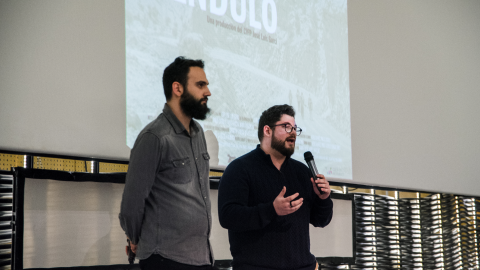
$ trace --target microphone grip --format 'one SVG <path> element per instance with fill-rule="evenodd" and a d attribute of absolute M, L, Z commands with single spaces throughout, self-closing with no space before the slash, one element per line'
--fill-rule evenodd
<path fill-rule="evenodd" d="M 308 163 L 308 166 L 313 177 L 314 182 L 315 180 L 319 178 L 317 176 L 318 172 L 316 171 L 316 167 L 312 159 L 312 161 Z M 315 182 L 315 185 L 320 193 L 320 194 L 324 194 L 325 192 L 321 190 L 321 189 Z"/>

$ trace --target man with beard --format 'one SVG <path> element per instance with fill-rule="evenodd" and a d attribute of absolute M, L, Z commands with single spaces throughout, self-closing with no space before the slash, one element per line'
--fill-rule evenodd
<path fill-rule="evenodd" d="M 204 120 L 209 110 L 207 104 L 208 98 L 211 94 L 208 87 L 209 83 L 203 70 L 204 64 L 202 60 L 193 60 L 179 57 L 164 70 L 163 81 L 164 90 L 167 102 L 161 114 L 140 132 L 132 149 L 119 217 L 121 225 L 131 243 L 132 250 L 140 260 L 140 269 L 215 269 L 213 265 L 214 261 L 209 239 L 212 224 L 211 209 L 209 194 L 209 156 L 202 127 L 193 118 Z"/>
<path fill-rule="evenodd" d="M 330 195 L 330 185 L 323 175 L 316 175 L 320 178 L 314 181 L 307 166 L 289 157 L 294 153 L 296 137 L 300 135 L 301 129 L 297 127 L 294 119 L 295 113 L 290 105 L 276 105 L 263 112 L 259 120 L 258 135 L 260 142 L 256 149 L 237 159 L 228 165 L 220 181 L 218 193 L 218 204 L 220 225 L 228 230 L 231 253 L 233 257 L 232 265 L 234 270 L 252 269 L 259 270 L 282 269 L 293 269 L 312 270 L 318 267 L 315 256 L 310 253 L 309 223 L 322 228 L 330 223 L 333 205 Z M 317 185 L 324 193 L 320 195 Z"/>

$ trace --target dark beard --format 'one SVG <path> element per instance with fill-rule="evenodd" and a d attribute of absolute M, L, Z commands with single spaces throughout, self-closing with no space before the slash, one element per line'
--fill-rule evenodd
<path fill-rule="evenodd" d="M 201 99 L 199 100 L 195 99 L 195 97 L 189 93 L 187 88 L 185 86 L 185 90 L 181 97 L 180 104 L 180 106 L 183 112 L 188 116 L 199 120 L 205 120 L 207 115 L 210 111 L 210 109 L 208 108 L 206 103 L 202 104 L 200 103 L 206 99 Z"/>
<path fill-rule="evenodd" d="M 271 146 L 271 148 L 276 150 L 283 155 L 287 157 L 290 157 L 294 152 L 295 148 L 287 149 L 285 146 L 285 141 L 282 141 L 276 138 L 274 134 L 272 137 Z"/>

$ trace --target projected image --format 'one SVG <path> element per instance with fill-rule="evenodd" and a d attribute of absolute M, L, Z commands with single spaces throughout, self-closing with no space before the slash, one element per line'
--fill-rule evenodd
<path fill-rule="evenodd" d="M 294 158 L 303 162 L 303 152 L 312 151 L 319 171 L 332 178 L 352 179 L 348 54 L 347 1 L 336 1 L 224 0 L 220 1 L 202 0 L 170 0 L 166 1 L 126 0 L 125 5 L 127 93 L 127 144 L 131 149 L 140 130 L 160 114 L 166 101 L 163 93 L 162 76 L 164 68 L 180 55 L 195 59 L 203 59 L 212 94 L 208 103 L 213 113 L 205 120 L 200 122 L 206 133 L 212 168 L 223 168 L 236 158 L 254 149 L 259 142 L 257 137 L 258 119 L 262 112 L 271 106 L 281 104 L 291 104 L 296 110 L 296 124 L 304 130 L 297 140 Z"/>

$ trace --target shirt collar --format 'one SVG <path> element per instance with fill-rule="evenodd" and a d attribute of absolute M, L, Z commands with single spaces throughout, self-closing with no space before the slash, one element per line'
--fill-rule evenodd
<path fill-rule="evenodd" d="M 183 125 L 170 108 L 166 102 L 163 109 L 163 113 L 174 129 L 177 134 L 184 132 L 188 133 Z M 190 122 L 190 136 L 193 137 L 199 132 L 199 128 L 197 127 L 197 123 L 192 119 Z"/>

